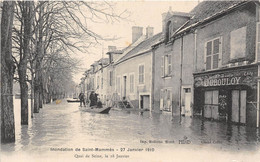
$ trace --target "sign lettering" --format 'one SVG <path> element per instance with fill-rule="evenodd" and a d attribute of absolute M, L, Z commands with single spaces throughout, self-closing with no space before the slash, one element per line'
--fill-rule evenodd
<path fill-rule="evenodd" d="M 257 74 L 257 68 L 251 68 L 249 69 L 242 69 L 215 73 L 208 74 L 204 74 L 198 75 L 194 77 L 194 83 L 195 87 L 209 87 L 220 86 L 239 85 L 247 85 L 255 89 L 257 85 L 257 78 L 256 80 Z"/>

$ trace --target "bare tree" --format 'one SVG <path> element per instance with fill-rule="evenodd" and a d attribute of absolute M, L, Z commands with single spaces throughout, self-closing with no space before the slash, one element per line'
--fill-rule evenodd
<path fill-rule="evenodd" d="M 13 80 L 14 66 L 12 58 L 12 28 L 13 24 L 14 6 L 14 2 L 9 1 L 5 1 L 4 0 L 2 9 L 1 28 L 1 141 L 2 143 L 15 141 L 15 129 L 14 122 L 13 101 Z"/>
<path fill-rule="evenodd" d="M 48 57 L 54 53 L 62 54 L 65 59 L 67 57 L 72 53 L 76 51 L 86 52 L 90 46 L 97 44 L 101 40 L 111 40 L 102 36 L 89 29 L 88 22 L 100 23 L 113 22 L 122 20 L 126 17 L 125 12 L 115 15 L 112 4 L 105 2 L 92 2 L 72 1 L 68 2 L 62 1 L 39 1 L 35 2 L 31 1 L 17 1 L 15 9 L 15 21 L 13 31 L 14 35 L 13 37 L 14 45 L 13 49 L 14 53 L 13 59 L 17 66 L 18 70 L 18 80 L 20 84 L 21 96 L 21 124 L 28 124 L 28 87 L 27 83 L 31 83 L 32 90 L 31 90 L 34 100 L 31 100 L 31 105 L 33 105 L 33 112 L 37 113 L 42 106 L 42 103 L 46 101 L 45 95 L 47 82 L 54 78 L 50 76 L 46 79 L 43 75 L 47 74 L 45 70 L 49 66 L 53 68 L 57 68 L 57 66 L 51 66 L 55 62 L 52 60 L 48 66 L 44 65 L 44 59 L 46 55 Z M 28 68 L 31 75 L 28 75 Z"/>
<path fill-rule="evenodd" d="M 32 6 L 33 2 L 31 1 L 19 1 L 16 3 L 16 7 L 15 16 L 19 23 L 20 24 L 15 24 L 14 31 L 16 35 L 14 39 L 18 46 L 17 47 L 19 56 L 19 60 L 16 60 L 14 56 L 14 58 L 17 65 L 21 95 L 21 124 L 26 125 L 28 124 L 28 87 L 27 83 L 28 79 L 27 72 L 27 66 L 29 57 L 30 49 L 30 43 L 32 35 L 31 29 L 32 27 Z"/>
<path fill-rule="evenodd" d="M 118 15 L 114 13 L 112 7 L 109 3 L 97 2 L 68 2 L 64 2 L 38 2 L 44 4 L 38 7 L 38 15 L 36 19 L 35 37 L 36 51 L 35 55 L 36 57 L 36 63 L 35 78 L 34 82 L 35 86 L 34 91 L 35 96 L 34 107 L 35 112 L 37 112 L 42 102 L 41 97 L 45 102 L 44 93 L 44 87 L 46 79 L 42 78 L 43 71 L 40 69 L 44 68 L 42 65 L 43 58 L 49 53 L 53 53 L 60 52 L 67 54 L 69 56 L 72 52 L 79 51 L 83 52 L 88 50 L 88 47 L 96 43 L 100 40 L 104 40 L 105 38 L 89 29 L 87 23 L 88 21 L 101 22 L 118 21 L 125 18 L 124 12 Z M 87 15 L 91 15 L 90 17 Z"/>

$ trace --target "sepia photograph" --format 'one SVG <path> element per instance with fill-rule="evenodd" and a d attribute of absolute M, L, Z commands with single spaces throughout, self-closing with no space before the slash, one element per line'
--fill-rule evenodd
<path fill-rule="evenodd" d="M 119 0 L 70 0 L 47 1 L 43 0 L 0 0 L 1 42 L 1 112 L 1 143 L 0 162 L 100 162 L 105 161 L 156 162 L 260 162 L 260 14 L 260 0 L 254 0 Z"/>

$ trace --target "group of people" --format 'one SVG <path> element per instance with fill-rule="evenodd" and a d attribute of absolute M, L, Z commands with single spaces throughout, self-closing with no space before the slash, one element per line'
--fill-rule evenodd
<path fill-rule="evenodd" d="M 93 108 L 93 107 L 102 108 L 102 103 L 98 97 L 98 94 L 93 91 L 92 91 L 89 97 L 89 101 L 87 101 L 87 104 L 90 100 L 90 104 L 89 106 Z M 80 107 L 82 107 L 82 103 L 85 107 L 86 105 L 85 98 L 86 98 L 84 94 L 84 93 L 81 92 L 79 95 L 80 103 Z"/>

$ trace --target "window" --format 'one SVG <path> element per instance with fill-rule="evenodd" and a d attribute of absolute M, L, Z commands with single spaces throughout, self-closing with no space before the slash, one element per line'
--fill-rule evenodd
<path fill-rule="evenodd" d="M 134 93 L 134 74 L 130 74 L 130 93 Z"/>
<path fill-rule="evenodd" d="M 109 85 L 112 86 L 113 84 L 113 71 L 110 71 L 110 74 L 109 79 L 110 77 L 109 81 Z"/>
<path fill-rule="evenodd" d="M 144 65 L 139 65 L 139 84 L 144 84 Z"/>
<path fill-rule="evenodd" d="M 244 58 L 246 55 L 246 27 L 242 27 L 242 28 L 237 29 L 231 32 L 230 46 L 231 50 L 230 57 L 231 60 L 234 59 Z"/>
<path fill-rule="evenodd" d="M 97 89 L 99 89 L 99 83 L 100 79 L 98 75 L 97 80 Z"/>
<path fill-rule="evenodd" d="M 161 61 L 161 76 L 164 77 L 164 56 L 162 56 Z"/>
<path fill-rule="evenodd" d="M 118 88 L 116 89 L 119 94 L 120 92 L 120 76 L 118 76 L 117 79 L 117 86 L 116 87 Z"/>
<path fill-rule="evenodd" d="M 165 42 L 166 43 L 169 41 L 172 34 L 172 25 L 171 21 L 169 21 L 166 26 L 166 30 L 165 37 L 166 35 L 165 39 L 166 37 Z"/>
<path fill-rule="evenodd" d="M 103 89 L 103 76 L 101 79 L 101 89 Z"/>
<path fill-rule="evenodd" d="M 206 70 L 218 69 L 216 68 L 218 68 L 221 61 L 220 56 L 221 58 L 220 54 L 221 46 L 220 48 L 221 41 L 220 43 L 220 38 L 218 38 L 207 42 L 206 45 L 205 62 L 206 60 Z"/>
<path fill-rule="evenodd" d="M 161 73 L 162 75 L 160 76 L 165 77 L 170 76 L 172 72 L 172 62 L 171 55 L 164 55 L 166 56 L 162 56 L 161 63 Z"/>

